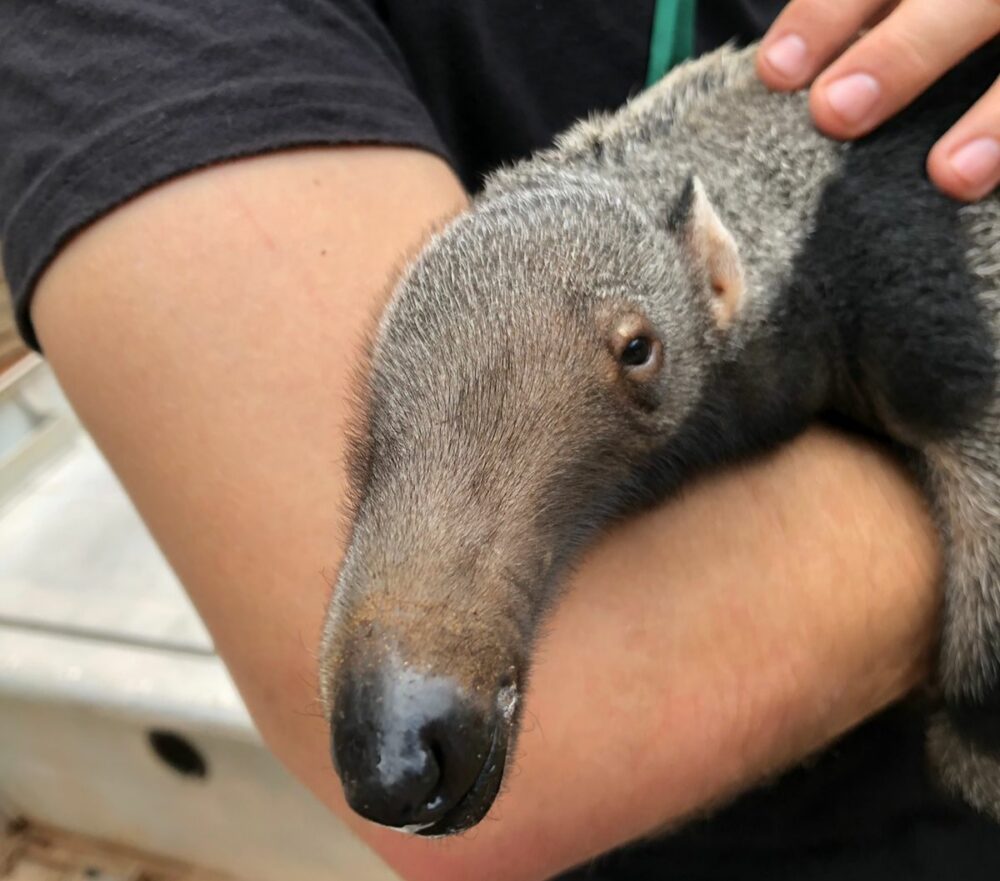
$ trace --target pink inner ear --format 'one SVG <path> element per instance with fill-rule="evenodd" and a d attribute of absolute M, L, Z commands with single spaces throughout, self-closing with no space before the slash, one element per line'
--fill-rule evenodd
<path fill-rule="evenodd" d="M 713 306 L 719 325 L 726 326 L 740 309 L 745 291 L 743 271 L 736 243 L 722 222 L 708 198 L 700 181 L 696 178 L 694 182 L 694 193 L 688 225 L 688 240 L 693 258 L 706 268 L 712 291 L 716 298 Z"/>

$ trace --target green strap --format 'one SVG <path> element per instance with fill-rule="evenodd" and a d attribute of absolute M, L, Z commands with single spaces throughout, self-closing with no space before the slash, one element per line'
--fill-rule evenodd
<path fill-rule="evenodd" d="M 646 85 L 650 85 L 656 82 L 675 65 L 691 56 L 694 50 L 695 18 L 695 10 L 696 0 L 655 0 Z"/>

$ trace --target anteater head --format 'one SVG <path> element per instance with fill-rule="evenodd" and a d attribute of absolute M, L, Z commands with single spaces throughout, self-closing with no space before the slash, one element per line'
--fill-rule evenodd
<path fill-rule="evenodd" d="M 360 814 L 382 824 L 428 835 L 450 834 L 479 822 L 496 797 L 516 733 L 533 643 L 565 568 L 596 529 L 643 495 L 644 472 L 697 402 L 741 290 L 735 248 L 693 178 L 661 223 L 611 184 L 571 178 L 563 171 L 530 186 L 491 196 L 436 236 L 399 283 L 373 338 L 350 477 L 354 496 L 349 544 L 328 615 L 322 652 L 322 688 L 331 724 L 333 756 L 349 803 Z"/>

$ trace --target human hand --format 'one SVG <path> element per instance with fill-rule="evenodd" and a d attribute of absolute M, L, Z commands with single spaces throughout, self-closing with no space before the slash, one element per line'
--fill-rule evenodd
<path fill-rule="evenodd" d="M 909 103 L 974 50 L 1000 34 L 1000 3 L 995 0 L 896 0 L 791 0 L 763 39 L 757 62 L 758 73 L 767 86 L 781 90 L 799 89 L 811 81 L 810 108 L 817 126 L 827 135 L 850 140 L 870 132 Z M 946 194 L 970 202 L 989 194 L 1000 182 L 1000 79 L 937 143 L 928 155 L 927 168 L 932 181 Z M 851 41 L 866 27 L 871 28 L 855 42 Z"/>

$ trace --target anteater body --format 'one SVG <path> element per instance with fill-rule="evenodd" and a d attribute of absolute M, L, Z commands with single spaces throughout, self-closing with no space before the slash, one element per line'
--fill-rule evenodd
<path fill-rule="evenodd" d="M 926 152 L 1000 71 L 1000 49 L 989 45 L 879 132 L 851 145 L 825 139 L 812 126 L 804 95 L 771 94 L 754 77 L 752 50 L 725 49 L 683 66 L 619 111 L 578 123 L 545 152 L 493 175 L 470 211 L 436 234 L 399 282 L 371 341 L 351 471 L 351 536 L 324 632 L 322 683 L 332 728 L 334 758 L 351 806 L 374 821 L 427 834 L 451 833 L 477 823 L 494 800 L 519 723 L 519 706 L 538 629 L 577 553 L 611 519 L 662 497 L 697 471 L 773 448 L 828 412 L 889 437 L 914 469 L 937 519 L 945 550 L 945 608 L 937 679 L 943 708 L 932 716 L 930 751 L 945 780 L 981 809 L 1000 813 L 1000 197 L 965 206 L 940 194 L 925 177 Z"/>

